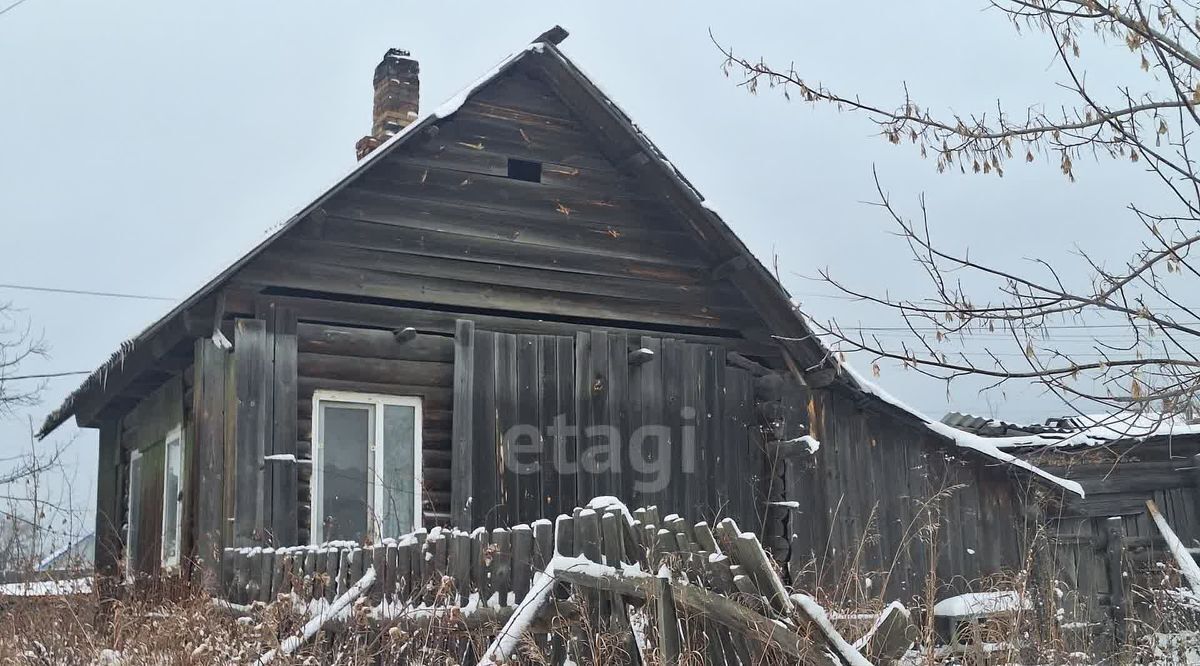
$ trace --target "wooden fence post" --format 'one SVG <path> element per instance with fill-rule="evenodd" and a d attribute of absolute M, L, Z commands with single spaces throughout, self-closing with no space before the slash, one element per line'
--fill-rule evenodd
<path fill-rule="evenodd" d="M 679 662 L 681 650 L 681 640 L 678 630 L 678 620 L 669 578 L 660 575 L 657 579 L 657 614 L 659 634 L 659 643 L 662 653 L 662 666 L 676 666 Z"/>
<path fill-rule="evenodd" d="M 1110 592 L 1110 605 L 1114 639 L 1118 646 L 1125 644 L 1125 622 L 1126 616 L 1123 569 L 1124 540 L 1125 532 L 1122 517 L 1110 517 L 1105 521 L 1106 543 L 1106 558 Z"/>

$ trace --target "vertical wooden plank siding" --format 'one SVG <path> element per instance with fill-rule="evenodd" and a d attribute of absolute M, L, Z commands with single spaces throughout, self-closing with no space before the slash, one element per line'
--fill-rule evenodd
<path fill-rule="evenodd" d="M 585 400 L 588 404 L 588 434 L 585 438 L 587 449 L 580 458 L 585 462 L 583 472 L 588 479 L 589 492 L 581 499 L 585 501 L 596 496 L 610 496 L 615 494 L 612 482 L 611 468 L 614 455 L 612 448 L 616 445 L 606 427 L 612 425 L 608 410 L 611 381 L 608 350 L 611 337 L 604 331 L 593 331 L 590 335 L 591 342 L 588 360 L 588 386 Z"/>
<path fill-rule="evenodd" d="M 473 526 L 495 526 L 497 499 L 499 495 L 499 483 L 497 477 L 495 387 L 496 335 L 491 332 L 476 330 L 475 336 L 473 411 L 473 423 L 474 495 L 471 500 Z"/>
<path fill-rule="evenodd" d="M 707 428 L 704 440 L 699 443 L 703 457 L 701 477 L 708 475 L 710 470 L 723 482 L 708 484 L 708 505 L 710 513 L 704 516 L 715 523 L 719 513 L 729 516 L 730 496 L 736 477 L 729 475 L 727 448 L 731 442 L 731 427 L 726 427 L 727 416 L 724 411 L 723 393 L 729 390 L 726 373 L 726 354 L 724 349 L 714 346 L 706 346 L 704 397 L 704 411 Z M 741 516 L 734 516 L 739 523 L 757 528 L 756 524 L 744 522 Z"/>
<path fill-rule="evenodd" d="M 517 471 L 517 496 L 514 501 L 518 508 L 511 524 L 515 525 L 523 521 L 532 521 L 533 517 L 542 515 L 541 465 L 542 431 L 536 427 L 540 422 L 540 360 L 538 335 L 523 334 L 516 336 L 516 421 L 521 431 L 512 433 L 509 443 L 512 448 L 510 452 L 509 468 Z"/>
<path fill-rule="evenodd" d="M 196 558 L 202 572 L 207 567 L 216 567 L 224 544 L 221 539 L 222 525 L 226 519 L 223 482 L 225 445 L 225 369 L 228 353 L 214 344 L 210 338 L 200 338 L 194 344 L 193 427 L 193 443 L 195 467 L 191 475 L 193 485 L 190 495 L 195 498 Z M 210 580 L 205 577 L 205 588 L 210 589 Z M 211 583 L 216 585 L 217 576 Z"/>
<path fill-rule="evenodd" d="M 473 530 L 473 515 L 471 511 L 470 502 L 474 494 L 474 477 L 473 466 L 474 458 L 473 399 L 475 392 L 475 334 L 473 321 L 459 319 L 456 323 L 454 354 L 453 416 L 451 461 L 452 473 L 451 500 L 451 525 L 464 530 Z"/>
<path fill-rule="evenodd" d="M 626 333 L 615 332 L 608 335 L 608 348 L 605 414 L 602 418 L 609 429 L 608 481 L 606 494 L 623 498 L 626 502 L 630 501 L 631 477 L 629 466 L 628 444 L 630 435 L 628 414 L 629 372 L 629 349 Z"/>
<path fill-rule="evenodd" d="M 297 456 L 298 363 L 297 322 L 295 312 L 288 307 L 278 307 L 271 305 L 273 329 L 268 340 L 273 358 L 271 382 L 267 390 L 271 395 L 270 453 L 274 455 Z M 293 545 L 297 543 L 299 521 L 297 508 L 298 496 L 298 465 L 288 461 L 277 461 L 265 466 L 271 473 L 271 504 L 269 526 L 271 542 L 277 545 Z"/>
<path fill-rule="evenodd" d="M 641 433 L 640 452 L 644 472 L 638 475 L 643 484 L 643 489 L 635 498 L 634 506 L 661 506 L 664 501 L 664 494 L 655 475 L 665 473 L 659 468 L 665 456 L 670 456 L 671 438 L 670 433 L 663 433 L 662 428 L 665 424 L 663 390 L 663 340 L 657 337 L 643 336 L 639 346 L 650 350 L 654 355 L 649 361 L 637 367 L 637 371 L 640 375 L 637 388 L 640 407 L 640 426 L 648 429 Z"/>
<path fill-rule="evenodd" d="M 861 580 L 873 572 L 891 572 L 872 579 L 885 585 L 885 595 L 907 602 L 920 596 L 931 569 L 946 583 L 945 596 L 977 590 L 980 580 L 992 574 L 1024 567 L 1021 527 L 1023 518 L 1014 481 L 1005 467 L 961 459 L 947 444 L 915 423 L 906 424 L 833 388 L 812 391 L 810 431 L 821 443 L 819 454 L 787 463 L 785 500 L 799 502 L 785 522 L 790 543 L 767 541 L 763 544 L 789 557 L 789 568 L 797 584 L 811 586 L 823 582 L 810 579 L 815 575 L 808 566 L 813 555 L 824 559 L 821 574 L 825 583 L 859 574 Z M 788 423 L 790 407 L 784 410 L 785 428 L 776 435 L 787 439 L 798 435 Z M 864 587 L 848 592 L 870 597 L 882 591 Z M 933 543 L 919 536 L 925 533 L 937 534 Z M 785 396 L 784 403 L 801 402 Z"/>
<path fill-rule="evenodd" d="M 558 413 L 564 415 L 559 423 L 570 428 L 577 425 L 579 420 L 574 388 L 576 382 L 575 341 L 567 336 L 546 337 L 554 341 L 557 366 L 556 384 Z M 579 505 L 578 476 L 576 472 L 568 473 L 568 469 L 576 469 L 579 457 L 579 437 L 568 437 L 564 435 L 559 445 L 563 449 L 557 477 L 559 509 L 555 515 L 546 514 L 551 518 L 566 512 Z"/>
<path fill-rule="evenodd" d="M 496 498 L 498 525 L 514 525 L 518 523 L 519 476 L 512 464 L 509 438 L 512 428 L 518 424 L 517 403 L 517 343 L 515 334 L 496 333 L 495 384 L 495 404 L 496 423 L 492 439 L 495 449 L 495 475 L 499 482 L 498 493 Z"/>
<path fill-rule="evenodd" d="M 123 546 L 120 530 L 122 509 L 121 502 L 122 492 L 119 486 L 120 446 L 119 420 L 106 420 L 101 425 L 99 436 L 97 491 L 94 556 L 96 574 L 103 578 L 114 579 L 118 574 L 118 568 Z M 101 587 L 101 593 L 105 595 L 106 587 Z"/>
<path fill-rule="evenodd" d="M 560 409 L 558 384 L 559 366 L 557 339 L 549 336 L 537 336 L 538 374 L 538 418 L 535 423 L 541 436 L 541 452 L 539 460 L 541 466 L 539 498 L 540 514 L 547 517 L 553 517 L 566 510 L 560 491 L 560 477 L 565 448 L 558 433 L 552 431 L 556 423 L 556 418 L 564 411 Z"/>
<path fill-rule="evenodd" d="M 754 488 L 763 475 L 761 445 L 751 434 L 757 429 L 752 380 L 746 371 L 727 367 L 724 347 L 643 336 L 631 346 L 648 348 L 655 354 L 630 365 L 631 342 L 623 332 L 589 331 L 570 337 L 499 333 L 472 328 L 469 345 L 460 326 L 456 362 L 456 430 L 455 441 L 454 504 L 461 506 L 460 525 L 509 526 L 555 516 L 601 495 L 615 495 L 630 505 L 659 505 L 663 515 L 677 513 L 691 521 L 731 516 L 749 526 L 758 525 L 759 508 L 766 496 Z"/>
<path fill-rule="evenodd" d="M 703 469 L 703 441 L 707 434 L 707 422 L 704 407 L 704 395 L 706 379 L 704 372 L 705 351 L 703 346 L 683 344 L 683 396 L 684 408 L 679 453 L 682 470 L 679 480 L 684 488 L 684 502 L 673 511 L 688 518 L 707 507 L 707 488 L 713 484 L 699 481 L 697 472 Z"/>
<path fill-rule="evenodd" d="M 582 331 L 576 334 L 574 353 L 574 400 L 577 431 L 576 442 L 576 471 L 575 475 L 577 507 L 595 495 L 594 480 L 585 470 L 590 463 L 587 453 L 591 445 L 590 439 L 586 434 L 592 423 L 592 392 L 597 386 L 597 379 L 591 366 L 591 357 L 592 335 Z"/>
<path fill-rule="evenodd" d="M 264 507 L 267 489 L 264 483 L 264 459 L 267 428 L 266 398 L 268 394 L 269 348 L 265 321 L 254 319 L 238 319 L 235 324 L 235 335 L 233 357 L 234 401 L 236 416 L 234 462 L 228 482 L 233 484 L 233 546 L 240 547 L 258 543 L 263 533 Z"/>
<path fill-rule="evenodd" d="M 661 473 L 669 474 L 668 483 L 662 494 L 659 505 L 660 515 L 664 516 L 684 510 L 685 500 L 683 493 L 686 485 L 679 481 L 683 475 L 682 458 L 684 446 L 682 440 L 682 416 L 684 407 L 683 388 L 683 369 L 682 358 L 684 354 L 683 344 L 674 339 L 664 339 L 662 343 L 663 360 L 662 369 L 662 423 L 670 432 L 670 440 L 663 453 L 670 458 L 662 464 Z"/>

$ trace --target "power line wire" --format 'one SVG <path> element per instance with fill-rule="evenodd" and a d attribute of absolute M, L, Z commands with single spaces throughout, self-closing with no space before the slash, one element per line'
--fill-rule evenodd
<path fill-rule="evenodd" d="M 161 301 L 175 301 L 178 299 L 167 297 L 137 294 L 72 289 L 47 287 L 33 285 L 7 284 L 0 283 L 0 289 L 6 289 L 69 294 L 114 298 Z"/>
<path fill-rule="evenodd" d="M 93 371 L 65 371 L 63 372 L 58 372 L 35 374 L 12 376 L 0 376 L 0 381 L 21 380 L 45 378 L 50 378 L 89 374 Z"/>
<path fill-rule="evenodd" d="M 15 0 L 17 1 L 4 8 L 0 10 L 0 15 L 4 14 L 27 1 L 28 0 Z"/>

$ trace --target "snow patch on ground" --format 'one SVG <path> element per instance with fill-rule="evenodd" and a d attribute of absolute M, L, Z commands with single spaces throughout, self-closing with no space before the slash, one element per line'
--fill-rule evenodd
<path fill-rule="evenodd" d="M 967 593 L 942 600 L 934 605 L 933 611 L 936 616 L 955 618 L 979 617 L 993 614 L 1011 612 L 1031 608 L 1030 600 L 1023 598 L 1017 591 L 996 591 L 988 592 Z"/>
<path fill-rule="evenodd" d="M 55 596 L 81 594 L 89 594 L 92 590 L 92 577 L 82 577 L 77 579 L 50 580 L 10 583 L 0 585 L 0 596 Z"/>

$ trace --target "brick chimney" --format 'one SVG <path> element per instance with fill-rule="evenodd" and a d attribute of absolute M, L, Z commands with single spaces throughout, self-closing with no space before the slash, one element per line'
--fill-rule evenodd
<path fill-rule="evenodd" d="M 388 50 L 375 70 L 373 81 L 374 91 L 373 116 L 371 134 L 360 139 L 356 144 L 357 159 L 361 160 L 389 138 L 414 121 L 418 117 L 419 103 L 419 63 L 410 57 L 409 51 L 393 48 Z"/>

